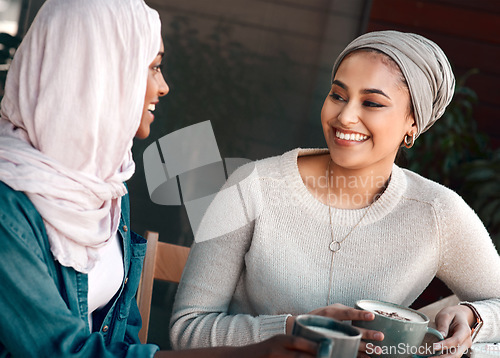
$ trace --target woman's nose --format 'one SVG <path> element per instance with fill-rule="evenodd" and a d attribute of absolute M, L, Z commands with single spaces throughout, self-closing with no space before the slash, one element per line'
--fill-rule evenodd
<path fill-rule="evenodd" d="M 159 84 L 159 88 L 158 92 L 160 97 L 163 96 L 164 96 L 169 93 L 169 87 L 164 78 L 162 74 L 161 76 L 160 82 Z"/>
<path fill-rule="evenodd" d="M 348 128 L 349 127 L 359 122 L 359 114 L 357 109 L 353 103 L 352 102 L 348 102 L 342 109 L 338 115 L 338 121 L 344 126 Z"/>

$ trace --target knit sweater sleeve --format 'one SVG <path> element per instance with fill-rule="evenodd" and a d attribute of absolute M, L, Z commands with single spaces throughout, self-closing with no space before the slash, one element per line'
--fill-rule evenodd
<path fill-rule="evenodd" d="M 500 257 L 486 229 L 474 211 L 456 193 L 450 193 L 450 197 L 445 200 L 437 199 L 435 207 L 437 215 L 441 241 L 440 265 L 438 269 L 437 276 L 444 281 L 461 300 L 471 302 L 477 310 L 483 320 L 484 324 L 475 337 L 475 342 L 500 341 Z"/>
<path fill-rule="evenodd" d="M 230 314 L 230 307 L 237 287 L 245 268 L 245 256 L 252 242 L 254 226 L 259 213 L 260 193 L 258 186 L 259 180 L 252 163 L 235 172 L 214 199 L 207 211 L 200 225 L 179 285 L 173 309 L 170 325 L 171 342 L 174 349 L 181 349 L 227 345 L 238 346 L 259 342 L 277 334 L 284 334 L 287 315 L 270 315 Z"/>

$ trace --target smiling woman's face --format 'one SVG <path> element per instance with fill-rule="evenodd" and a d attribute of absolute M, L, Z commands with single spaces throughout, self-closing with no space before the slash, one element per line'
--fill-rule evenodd
<path fill-rule="evenodd" d="M 166 95 L 169 91 L 169 87 L 165 81 L 161 71 L 161 65 L 164 53 L 164 47 L 162 42 L 160 51 L 148 68 L 148 75 L 146 93 L 140 125 L 136 133 L 136 137 L 140 139 L 144 139 L 148 137 L 150 133 L 150 126 L 154 119 L 153 112 L 157 103 L 159 102 L 159 97 Z"/>
<path fill-rule="evenodd" d="M 401 81 L 400 69 L 390 65 L 383 54 L 365 51 L 357 51 L 347 56 L 340 65 L 335 75 L 331 90 L 324 103 L 321 115 L 321 119 L 325 138 L 334 164 L 347 169 L 368 169 L 376 171 L 383 170 L 390 170 L 401 143 L 406 134 L 415 131 L 413 115 L 409 112 L 410 104 L 410 98 L 408 90 Z"/>

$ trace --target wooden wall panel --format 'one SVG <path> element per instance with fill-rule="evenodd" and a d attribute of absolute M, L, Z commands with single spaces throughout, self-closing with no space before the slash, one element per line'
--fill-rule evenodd
<path fill-rule="evenodd" d="M 472 68 L 477 68 L 480 73 L 470 76 L 466 84 L 478 94 L 479 102 L 475 111 L 475 117 L 481 130 L 488 133 L 494 147 L 500 147 L 500 85 L 500 28 L 500 2 L 483 0 L 470 1 L 460 0 L 373 0 L 367 31 L 391 29 L 418 33 L 431 39 L 441 46 L 447 55 L 454 68 L 455 74 L 459 77 Z"/>
<path fill-rule="evenodd" d="M 499 7 L 498 0 L 436 0 L 435 2 L 458 8 L 462 8 L 468 10 L 472 10 L 477 11 L 477 10 L 495 13 L 499 13 Z"/>
<path fill-rule="evenodd" d="M 276 100 L 284 102 L 291 116 L 288 120 L 295 133 L 288 133 L 277 142 L 275 137 L 271 138 L 276 144 L 276 148 L 313 145 L 317 146 L 323 143 L 318 140 L 322 133 L 318 118 L 325 94 L 328 90 L 331 67 L 336 57 L 348 42 L 360 34 L 362 16 L 365 11 L 368 0 L 352 0 L 348 1 L 328 0 L 313 0 L 309 1 L 297 0 L 218 0 L 214 3 L 203 0 L 145 0 L 149 5 L 159 11 L 163 24 L 163 34 L 170 33 L 169 24 L 176 15 L 186 17 L 190 22 L 190 27 L 197 29 L 201 38 L 211 33 L 215 26 L 221 22 L 231 28 L 231 39 L 241 44 L 247 49 L 266 58 L 271 58 L 286 54 L 294 64 L 294 93 L 287 93 L 282 96 L 294 96 L 295 100 L 290 102 L 283 98 Z M 262 131 L 251 131 L 250 136 L 255 135 L 255 141 L 261 140 Z M 272 120 L 267 123 L 268 127 L 280 121 Z M 276 153 L 262 153 L 259 157 L 271 155 Z"/>
<path fill-rule="evenodd" d="M 317 20 L 325 16 L 325 9 L 307 8 L 306 9 L 279 3 L 275 3 L 260 1 L 252 1 L 236 0 L 220 0 L 213 2 L 202 0 L 178 1 L 152 0 L 149 2 L 156 10 L 169 12 L 190 14 L 190 16 L 208 19 L 212 19 L 216 21 L 223 19 L 229 23 L 246 27 L 265 28 L 272 32 L 277 31 L 288 33 L 295 36 L 311 38 L 313 39 L 321 36 L 322 28 L 321 26 L 322 22 Z"/>
<path fill-rule="evenodd" d="M 328 7 L 330 2 L 329 0 L 310 0 L 306 1 L 302 0 L 250 0 L 245 3 L 252 2 L 256 2 L 256 1 L 265 3 L 269 3 L 275 5 L 294 7 L 303 9 L 308 10 L 316 10 L 321 11 Z"/>
<path fill-rule="evenodd" d="M 434 31 L 466 39 L 471 39 L 484 42 L 500 44 L 498 14 L 486 11 L 462 8 L 454 6 L 452 3 L 446 4 L 435 1 L 399 0 L 375 0 L 373 4 L 370 19 L 376 22 L 384 22 L 399 25 L 409 25 L 420 28 L 434 29 Z"/>
<path fill-rule="evenodd" d="M 345 3 L 333 0 L 316 0 L 305 2 L 298 0 L 219 0 L 215 3 L 202 0 L 147 0 L 148 4 L 160 12 L 164 25 L 168 25 L 169 20 L 174 16 L 182 15 L 189 18 L 192 24 L 203 32 L 207 33 L 218 23 L 222 22 L 232 27 L 234 38 L 249 48 L 267 56 L 273 56 L 280 52 L 285 52 L 295 61 L 301 64 L 318 66 L 317 58 L 310 55 L 320 51 L 329 51 L 333 48 L 335 57 L 339 49 L 359 34 L 360 18 L 365 4 L 365 0 L 350 1 Z M 329 57 L 327 64 L 332 61 Z"/>

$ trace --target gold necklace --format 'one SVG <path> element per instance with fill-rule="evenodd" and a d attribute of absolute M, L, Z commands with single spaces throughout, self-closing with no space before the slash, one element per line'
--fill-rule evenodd
<path fill-rule="evenodd" d="M 375 200 L 369 205 L 365 212 L 360 219 L 356 224 L 343 239 L 339 241 L 334 239 L 333 226 L 332 221 L 331 206 L 329 205 L 330 199 L 330 166 L 332 159 L 331 161 L 331 157 L 328 162 L 326 176 L 327 174 L 327 194 L 328 192 L 327 201 L 329 215 L 329 219 L 331 235 L 331 241 L 329 245 L 329 248 L 332 253 L 330 268 L 329 282 L 328 291 L 327 302 L 327 306 L 330 305 L 330 300 L 333 271 L 333 266 L 335 254 L 341 249 L 341 245 L 351 234 L 362 221 L 375 202 Z"/>

